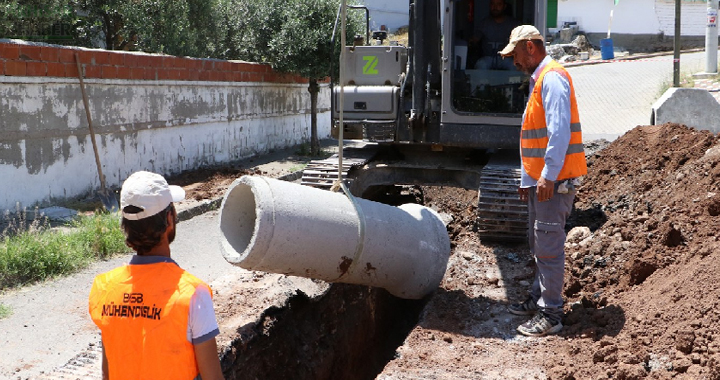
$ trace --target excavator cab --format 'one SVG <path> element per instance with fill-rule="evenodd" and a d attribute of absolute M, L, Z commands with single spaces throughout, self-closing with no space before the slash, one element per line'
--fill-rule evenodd
<path fill-rule="evenodd" d="M 409 45 L 347 45 L 341 63 L 345 73 L 344 78 L 332 90 L 333 137 L 338 138 L 341 127 L 344 139 L 361 139 L 371 142 L 371 154 L 364 154 L 350 165 L 343 161 L 342 175 L 354 195 L 364 197 L 374 191 L 385 191 L 391 187 L 413 185 L 452 186 L 478 190 L 478 232 L 482 238 L 505 240 L 525 240 L 527 228 L 527 206 L 519 201 L 517 190 L 520 175 L 518 150 L 522 115 L 527 101 L 528 76 L 516 70 L 510 57 L 504 60 L 496 53 L 508 43 L 511 27 L 505 30 L 506 35 L 495 36 L 495 45 L 482 52 L 477 32 L 488 33 L 480 26 L 497 13 L 498 6 L 516 25 L 531 24 L 545 31 L 547 0 L 409 0 Z M 305 169 L 302 183 L 330 188 L 333 176 L 327 174 L 339 168 L 332 158 Z"/>
<path fill-rule="evenodd" d="M 446 19 L 451 20 L 448 24 L 444 35 L 450 37 L 444 50 L 450 53 L 450 71 L 447 82 L 450 96 L 447 106 L 452 113 L 458 115 L 497 116 L 517 119 L 523 112 L 526 103 L 527 89 L 527 76 L 515 69 L 512 58 L 503 58 L 498 53 L 507 44 L 510 32 L 515 26 L 534 23 L 534 0 L 463 0 L 450 2 L 450 6 L 446 9 L 447 15 Z"/>

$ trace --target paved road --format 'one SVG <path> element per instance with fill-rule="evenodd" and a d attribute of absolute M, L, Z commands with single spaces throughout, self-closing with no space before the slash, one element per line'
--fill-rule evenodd
<path fill-rule="evenodd" d="M 672 85 L 673 79 L 673 66 L 672 55 L 667 55 L 645 59 L 570 67 L 569 71 L 573 79 L 583 127 L 584 140 L 603 138 L 613 140 L 639 125 L 649 125 L 652 107 L 656 99 L 662 95 L 662 90 Z M 681 79 L 689 75 L 703 71 L 705 67 L 705 52 L 681 54 Z"/>

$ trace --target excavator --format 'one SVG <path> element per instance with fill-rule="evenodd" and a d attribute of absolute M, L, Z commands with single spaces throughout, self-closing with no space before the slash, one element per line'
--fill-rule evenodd
<path fill-rule="evenodd" d="M 482 240 L 525 241 L 527 234 L 527 206 L 519 200 L 517 189 L 520 177 L 519 142 L 522 115 L 527 99 L 527 75 L 512 68 L 478 68 L 477 57 L 471 46 L 475 24 L 489 13 L 489 0 L 409 0 L 408 46 L 391 42 L 387 45 L 354 42 L 346 46 L 340 62 L 346 75 L 332 87 L 332 137 L 367 141 L 365 147 L 323 160 L 313 162 L 304 170 L 301 183 L 312 186 L 329 187 L 341 174 L 353 196 L 372 199 L 373 193 L 393 191 L 401 186 L 448 186 L 478 190 L 477 231 Z M 547 0 L 506 0 L 508 14 L 522 24 L 532 24 L 545 31 Z"/>

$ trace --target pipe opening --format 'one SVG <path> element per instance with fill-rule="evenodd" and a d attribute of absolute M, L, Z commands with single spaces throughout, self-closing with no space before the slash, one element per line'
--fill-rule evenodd
<path fill-rule="evenodd" d="M 257 218 L 255 197 L 250 186 L 239 182 L 227 195 L 223 208 L 233 211 L 221 213 L 221 218 L 220 227 L 225 239 L 224 243 L 229 245 L 233 250 L 225 249 L 224 255 L 240 255 L 231 261 L 238 261 L 243 259 L 247 254 L 246 250 L 250 247 L 255 237 L 255 233 L 257 229 Z"/>

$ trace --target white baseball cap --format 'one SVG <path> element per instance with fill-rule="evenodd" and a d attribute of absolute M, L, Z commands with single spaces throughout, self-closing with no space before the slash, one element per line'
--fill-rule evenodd
<path fill-rule="evenodd" d="M 525 40 L 539 40 L 544 41 L 543 37 L 538 30 L 538 29 L 531 25 L 520 25 L 512 30 L 509 38 L 509 42 L 502 51 L 497 52 L 503 57 L 508 56 L 513 52 L 518 42 Z"/>
<path fill-rule="evenodd" d="M 185 191 L 181 187 L 168 184 L 164 177 L 155 173 L 144 171 L 140 171 L 134 173 L 126 179 L 122 186 L 121 193 L 121 211 L 127 206 L 134 206 L 144 210 L 137 213 L 130 213 L 122 212 L 123 217 L 129 220 L 140 220 L 157 214 L 167 208 L 171 203 L 180 201 L 185 198 Z"/>

